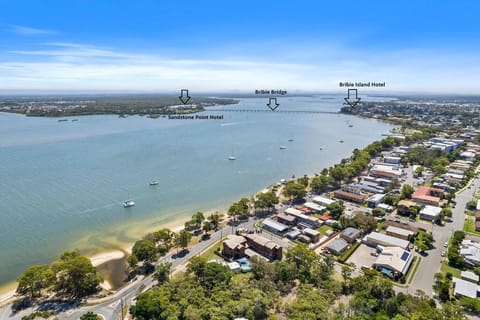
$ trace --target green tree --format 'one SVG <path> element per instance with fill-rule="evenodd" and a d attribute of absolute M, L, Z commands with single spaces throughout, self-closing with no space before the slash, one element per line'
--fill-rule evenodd
<path fill-rule="evenodd" d="M 306 194 L 305 186 L 302 185 L 298 183 L 292 181 L 288 181 L 283 192 L 283 194 L 287 197 L 295 199 L 293 200 L 298 200 L 303 198 Z"/>
<path fill-rule="evenodd" d="M 257 209 L 263 210 L 268 209 L 270 210 L 274 208 L 275 204 L 279 204 L 279 200 L 277 196 L 272 192 L 268 192 L 264 193 L 261 193 L 257 195 L 255 200 L 254 203 L 254 207 Z"/>
<path fill-rule="evenodd" d="M 192 216 L 192 220 L 194 221 L 196 228 L 200 228 L 202 224 L 202 223 L 205 219 L 204 214 L 202 212 L 198 212 Z"/>
<path fill-rule="evenodd" d="M 207 234 L 211 231 L 213 230 L 213 226 L 211 222 L 207 220 L 203 224 L 202 230 L 203 230 L 205 234 Z"/>
<path fill-rule="evenodd" d="M 420 177 L 422 176 L 424 171 L 424 167 L 420 166 L 418 166 L 415 170 L 414 174 L 416 175 L 414 176 Z"/>
<path fill-rule="evenodd" d="M 190 259 L 188 264 L 187 267 L 187 272 L 190 273 L 194 274 L 196 278 L 202 278 L 205 276 L 207 264 L 207 260 L 203 257 L 199 256 L 195 256 Z"/>
<path fill-rule="evenodd" d="M 170 262 L 166 262 L 158 265 L 154 274 L 153 273 L 153 278 L 160 284 L 162 284 L 169 280 L 172 263 Z"/>
<path fill-rule="evenodd" d="M 321 174 L 323 175 L 312 178 L 311 185 L 312 190 L 317 193 L 322 193 L 334 184 L 334 181 L 330 176 Z"/>
<path fill-rule="evenodd" d="M 309 249 L 307 245 L 302 243 L 303 244 L 298 244 L 294 247 L 289 249 L 286 254 L 286 262 L 294 264 L 297 271 L 298 278 L 304 282 L 308 282 L 311 278 L 311 267 L 314 261 L 318 256 L 313 250 Z"/>
<path fill-rule="evenodd" d="M 389 205 L 394 206 L 396 206 L 399 200 L 396 196 L 391 194 L 387 194 L 384 199 L 384 202 Z"/>
<path fill-rule="evenodd" d="M 90 259 L 87 258 L 74 251 L 67 251 L 61 255 L 60 260 L 54 262 L 52 268 L 56 274 L 56 291 L 59 293 L 64 293 L 76 298 L 83 297 L 96 291 L 97 287 L 103 280 L 101 276 L 97 273 L 97 269 L 92 265 Z"/>
<path fill-rule="evenodd" d="M 442 209 L 442 214 L 446 217 L 452 217 L 452 209 L 449 207 L 445 207 L 443 208 Z"/>
<path fill-rule="evenodd" d="M 132 254 L 136 257 L 138 261 L 143 261 L 147 263 L 151 263 L 152 262 L 156 259 L 157 255 L 157 251 L 154 243 L 148 240 L 138 240 L 140 241 L 136 241 L 132 249 Z"/>
<path fill-rule="evenodd" d="M 218 213 L 213 213 L 215 214 L 211 214 L 208 219 L 211 223 L 213 227 L 213 229 L 217 229 L 219 226 L 221 217 L 220 216 Z"/>
<path fill-rule="evenodd" d="M 153 238 L 150 240 L 156 242 L 161 242 L 166 245 L 168 249 L 172 247 L 175 233 L 169 229 L 167 228 L 163 228 L 153 233 Z"/>
<path fill-rule="evenodd" d="M 80 320 L 101 320 L 102 318 L 97 314 L 93 312 L 90 311 L 84 314 L 80 317 Z"/>
<path fill-rule="evenodd" d="M 309 179 L 307 175 L 305 175 L 302 177 L 297 179 L 297 182 L 302 185 L 306 188 L 309 186 Z"/>
<path fill-rule="evenodd" d="M 16 292 L 23 295 L 28 295 L 33 298 L 33 297 L 40 296 L 42 290 L 47 288 L 51 286 L 54 282 L 55 278 L 55 274 L 51 268 L 47 265 L 35 265 L 28 268 L 21 274 L 17 280 L 18 286 Z"/>
<path fill-rule="evenodd" d="M 341 216 L 344 210 L 343 202 L 339 201 L 336 201 L 327 206 L 327 209 L 330 214 L 336 219 Z"/>
<path fill-rule="evenodd" d="M 451 282 L 449 278 L 440 273 L 436 273 L 434 279 L 435 277 L 435 282 L 433 287 L 435 291 L 438 295 L 439 299 L 444 302 L 448 300 L 450 300 L 450 296 Z"/>
<path fill-rule="evenodd" d="M 410 185 L 408 184 L 404 184 L 401 189 L 400 195 L 400 199 L 410 199 L 411 197 L 414 192 L 414 188 Z"/>
<path fill-rule="evenodd" d="M 377 225 L 377 223 L 374 217 L 369 215 L 367 215 L 361 212 L 356 212 L 353 221 L 356 227 L 368 233 L 376 229 Z"/>
<path fill-rule="evenodd" d="M 137 266 L 138 262 L 138 260 L 136 256 L 132 254 L 127 257 L 127 262 L 130 267 L 131 268 L 135 268 Z"/>
<path fill-rule="evenodd" d="M 181 230 L 177 235 L 175 239 L 176 247 L 179 248 L 186 249 L 192 237 L 192 235 L 189 231 L 184 229 L 185 230 Z"/>

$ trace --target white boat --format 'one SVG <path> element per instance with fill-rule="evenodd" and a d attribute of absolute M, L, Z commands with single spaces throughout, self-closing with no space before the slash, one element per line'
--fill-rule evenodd
<path fill-rule="evenodd" d="M 229 156 L 228 160 L 236 160 L 236 158 L 232 155 L 230 156 Z"/>
<path fill-rule="evenodd" d="M 286 149 L 286 146 L 280 146 L 281 151 L 282 150 Z"/>
<path fill-rule="evenodd" d="M 154 180 L 150 181 L 149 185 L 152 186 L 160 185 L 159 184 L 159 182 Z"/>
<path fill-rule="evenodd" d="M 127 200 L 129 201 L 125 201 L 123 204 L 123 207 L 126 208 L 135 206 L 135 202 L 131 200 Z"/>

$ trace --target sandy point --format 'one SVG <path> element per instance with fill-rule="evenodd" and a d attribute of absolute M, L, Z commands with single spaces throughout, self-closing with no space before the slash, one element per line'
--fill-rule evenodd
<path fill-rule="evenodd" d="M 125 257 L 125 253 L 123 251 L 117 250 L 113 250 L 115 251 L 111 251 L 97 254 L 90 257 L 91 262 L 93 266 L 98 266 L 112 260 L 116 260 L 121 259 Z"/>

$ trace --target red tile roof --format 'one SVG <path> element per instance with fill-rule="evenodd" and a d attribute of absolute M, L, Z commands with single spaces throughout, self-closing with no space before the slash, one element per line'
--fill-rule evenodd
<path fill-rule="evenodd" d="M 320 215 L 319 219 L 324 221 L 328 220 L 332 218 L 332 216 L 327 214 L 325 214 L 321 216 Z"/>

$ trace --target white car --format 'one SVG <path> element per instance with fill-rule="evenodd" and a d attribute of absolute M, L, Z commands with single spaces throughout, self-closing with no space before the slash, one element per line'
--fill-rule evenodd
<path fill-rule="evenodd" d="M 448 247 L 448 242 L 445 242 L 444 245 L 445 248 Z"/>
<path fill-rule="evenodd" d="M 442 251 L 441 253 L 441 257 L 444 257 L 445 255 L 445 251 Z"/>

